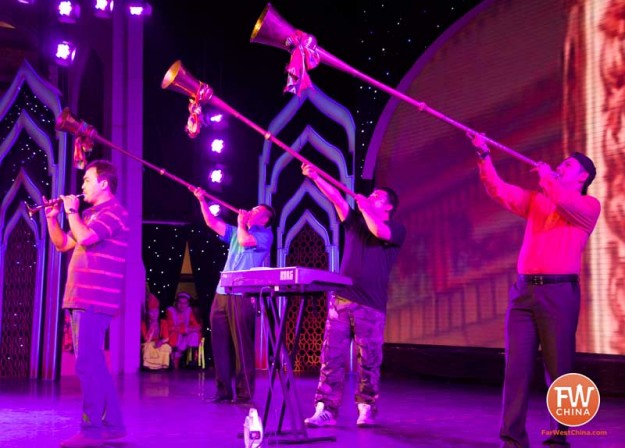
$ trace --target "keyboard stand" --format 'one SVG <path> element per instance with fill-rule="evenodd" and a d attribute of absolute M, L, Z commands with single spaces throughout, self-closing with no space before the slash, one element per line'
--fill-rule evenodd
<path fill-rule="evenodd" d="M 286 306 L 284 311 L 281 315 L 277 301 L 279 295 L 272 291 L 269 295 L 261 294 L 260 299 L 267 317 L 270 329 L 268 341 L 271 349 L 268 370 L 269 385 L 262 417 L 263 426 L 265 430 L 265 436 L 269 444 L 302 444 L 326 441 L 336 441 L 336 436 L 309 437 L 304 421 L 301 403 L 299 399 L 292 367 L 298 347 L 299 337 L 305 306 L 305 298 L 303 294 L 299 302 L 294 298 L 286 300 Z M 289 355 L 285 342 L 287 314 L 288 307 L 295 306 L 296 300 L 298 306 L 293 349 Z M 267 431 L 272 400 L 274 396 L 274 386 L 277 378 L 279 381 L 282 397 L 276 431 Z M 291 424 L 290 432 L 282 429 L 287 411 Z"/>

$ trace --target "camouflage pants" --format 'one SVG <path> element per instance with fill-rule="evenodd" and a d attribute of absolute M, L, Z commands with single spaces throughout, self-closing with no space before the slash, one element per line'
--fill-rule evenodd
<path fill-rule="evenodd" d="M 357 363 L 358 383 L 355 398 L 356 403 L 366 403 L 372 405 L 373 412 L 377 411 L 375 404 L 379 394 L 379 384 L 385 321 L 385 313 L 366 306 L 360 305 L 338 296 L 331 294 L 328 299 L 329 305 L 321 354 L 321 366 L 319 382 L 315 396 L 315 403 L 322 402 L 336 417 L 342 401 L 346 369 L 349 353 L 350 343 L 353 338 L 357 348 Z"/>

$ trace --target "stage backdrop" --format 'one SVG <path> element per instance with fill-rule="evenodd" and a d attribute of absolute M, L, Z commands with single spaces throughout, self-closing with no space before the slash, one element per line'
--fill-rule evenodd
<path fill-rule="evenodd" d="M 618 7 L 616 0 L 571 1 L 553 0 L 500 0 L 483 2 L 448 30 L 414 65 L 399 86 L 403 92 L 533 159 L 547 162 L 554 166 L 576 149 L 594 158 L 599 173 L 589 192 L 600 200 L 604 211 L 587 247 L 582 273 L 583 301 L 578 332 L 578 351 L 595 353 L 624 354 L 625 290 L 625 193 L 622 119 L 625 108 L 624 6 Z M 469 140 L 457 129 L 409 105 L 390 100 L 375 131 L 367 157 L 364 174 L 375 172 L 376 185 L 396 187 L 402 201 L 396 217 L 409 228 L 408 238 L 392 276 L 386 336 L 386 342 L 503 348 L 503 326 L 508 290 L 516 276 L 516 261 L 524 230 L 524 221 L 496 204 L 486 194 L 478 178 L 475 157 Z M 536 189 L 536 177 L 528 165 L 494 149 L 493 158 L 501 176 L 509 182 Z"/>

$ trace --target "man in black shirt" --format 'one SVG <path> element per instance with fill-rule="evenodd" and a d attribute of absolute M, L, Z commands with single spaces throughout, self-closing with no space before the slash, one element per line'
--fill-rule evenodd
<path fill-rule="evenodd" d="M 302 164 L 303 174 L 311 179 L 334 206 L 346 232 L 343 258 L 341 265 L 341 274 L 351 277 L 354 284 L 330 295 L 328 312 L 322 349 L 320 379 L 315 396 L 316 410 L 312 417 L 305 419 L 305 424 L 310 427 L 330 426 L 335 424 L 342 399 L 345 375 L 345 367 L 352 336 L 358 349 L 358 386 L 355 399 L 359 413 L 357 423 L 359 427 L 372 426 L 377 412 L 376 403 L 379 393 L 379 383 L 389 278 L 391 268 L 395 261 L 406 234 L 405 228 L 390 219 L 398 204 L 398 198 L 394 190 L 383 188 L 377 189 L 368 197 L 356 195 L 358 211 L 352 209 L 339 191 L 322 178 L 311 165 Z"/>

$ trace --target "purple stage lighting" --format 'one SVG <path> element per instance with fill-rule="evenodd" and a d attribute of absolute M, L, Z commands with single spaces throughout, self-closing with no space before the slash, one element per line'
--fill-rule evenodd
<path fill-rule="evenodd" d="M 63 66 L 70 66 L 73 62 L 75 58 L 76 51 L 76 47 L 72 42 L 66 41 L 62 41 L 57 44 L 55 51 L 55 59 L 57 64 Z"/>
<path fill-rule="evenodd" d="M 214 114 L 216 115 L 212 115 L 209 119 L 210 122 L 215 123 L 220 123 L 223 119 L 223 114 Z"/>
<path fill-rule="evenodd" d="M 151 15 L 152 11 L 151 5 L 146 2 L 140 1 L 129 1 L 127 4 L 128 13 L 132 16 L 147 16 Z"/>
<path fill-rule="evenodd" d="M 76 22 L 80 16 L 80 7 L 75 1 L 67 0 L 61 0 L 57 2 L 57 7 L 58 21 L 66 23 L 76 23 Z"/>
<path fill-rule="evenodd" d="M 209 210 L 213 216 L 217 216 L 220 214 L 221 210 L 221 208 L 219 204 L 212 204 L 209 206 Z"/>
<path fill-rule="evenodd" d="M 17 0 L 17 3 L 23 4 L 30 5 L 35 3 L 35 0 Z"/>
<path fill-rule="evenodd" d="M 223 170 L 219 168 L 210 171 L 209 175 L 209 179 L 212 183 L 216 183 L 218 184 L 222 183 L 224 176 Z"/>
<path fill-rule="evenodd" d="M 114 7 L 114 0 L 94 0 L 94 12 L 95 16 L 102 18 L 110 18 Z"/>
<path fill-rule="evenodd" d="M 211 151 L 215 153 L 221 154 L 225 146 L 224 143 L 225 142 L 221 139 L 214 139 L 211 143 Z"/>

